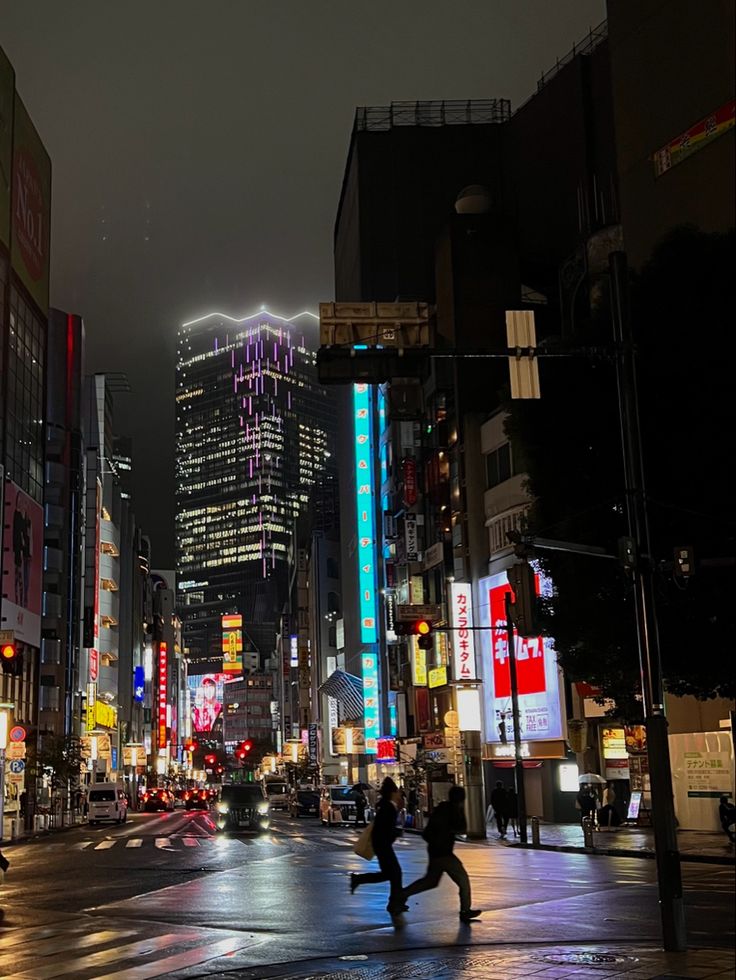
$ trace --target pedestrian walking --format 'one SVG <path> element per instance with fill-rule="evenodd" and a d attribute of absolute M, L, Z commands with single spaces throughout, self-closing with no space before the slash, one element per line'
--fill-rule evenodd
<path fill-rule="evenodd" d="M 508 822 L 508 807 L 507 792 L 502 781 L 498 780 L 494 788 L 491 793 L 491 802 L 500 838 L 504 839 L 506 838 Z"/>
<path fill-rule="evenodd" d="M 507 814 L 508 820 L 507 827 L 510 823 L 515 838 L 519 836 L 518 827 L 518 801 L 515 787 L 508 787 L 507 794 Z"/>
<path fill-rule="evenodd" d="M 362 784 L 356 784 L 352 789 L 353 794 L 356 806 L 356 826 L 367 826 L 366 815 L 366 811 L 368 804 L 368 800 L 363 789 Z"/>
<path fill-rule="evenodd" d="M 595 825 L 596 812 L 598 803 L 598 799 L 592 786 L 586 784 L 580 790 L 576 798 L 576 809 L 580 810 L 581 818 L 581 824 L 585 817 L 590 817 L 592 826 Z"/>
<path fill-rule="evenodd" d="M 598 820 L 600 829 L 610 829 L 619 825 L 620 819 L 615 807 L 616 799 L 616 795 L 615 790 L 612 784 L 608 783 L 603 793 L 603 804 L 598 815 Z"/>
<path fill-rule="evenodd" d="M 390 777 L 386 777 L 381 785 L 370 839 L 381 871 L 360 874 L 350 873 L 350 886 L 351 894 L 362 884 L 390 881 L 390 892 L 387 910 L 391 915 L 397 915 L 406 909 L 401 897 L 402 887 L 402 870 L 393 849 L 394 842 L 399 835 L 397 820 L 401 798 L 397 785 Z"/>
<path fill-rule="evenodd" d="M 439 804 L 434 810 L 422 835 L 428 846 L 428 867 L 425 876 L 415 881 L 403 891 L 402 898 L 403 903 L 411 896 L 436 887 L 445 872 L 458 887 L 460 902 L 459 918 L 464 924 L 481 915 L 481 910 L 471 908 L 471 888 L 469 878 L 463 864 L 454 852 L 455 836 L 465 834 L 467 828 L 464 806 L 466 793 L 464 787 L 454 786 L 449 791 L 448 800 Z"/>

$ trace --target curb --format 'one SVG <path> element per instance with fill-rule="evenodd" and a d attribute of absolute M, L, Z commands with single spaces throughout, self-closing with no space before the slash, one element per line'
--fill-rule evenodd
<path fill-rule="evenodd" d="M 0 846 L 4 849 L 24 844 L 31 843 L 72 830 L 87 826 L 87 822 L 79 824 L 71 824 L 64 826 L 23 835 L 15 838 L 0 841 Z"/>

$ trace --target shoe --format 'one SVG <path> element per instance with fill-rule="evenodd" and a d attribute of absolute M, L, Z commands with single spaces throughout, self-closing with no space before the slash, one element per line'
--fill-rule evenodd
<path fill-rule="evenodd" d="M 357 887 L 358 887 L 357 874 L 351 872 L 350 877 L 350 891 L 352 895 Z"/>
<path fill-rule="evenodd" d="M 482 914 L 482 910 L 476 909 L 468 909 L 460 912 L 459 917 L 462 922 L 467 924 L 473 919 L 477 918 Z"/>

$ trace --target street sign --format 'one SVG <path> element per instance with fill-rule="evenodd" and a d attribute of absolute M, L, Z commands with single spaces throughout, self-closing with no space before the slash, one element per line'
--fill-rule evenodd
<path fill-rule="evenodd" d="M 20 725 L 14 725 L 9 732 L 9 738 L 10 742 L 24 742 L 27 734 L 26 729 Z"/>
<path fill-rule="evenodd" d="M 9 764 L 9 768 L 11 773 L 20 774 L 25 770 L 25 761 L 21 759 L 13 759 Z"/>
<path fill-rule="evenodd" d="M 441 618 L 441 613 L 439 605 L 423 604 L 398 604 L 396 608 L 397 619 L 402 622 L 418 620 L 425 620 L 432 622 Z"/>
<path fill-rule="evenodd" d="M 26 756 L 26 742 L 9 742 L 6 748 L 6 759 L 10 760 L 17 759 L 24 759 Z"/>
<path fill-rule="evenodd" d="M 5 644 L 12 644 L 15 639 L 15 635 L 14 630 L 0 630 L 0 645 Z"/>

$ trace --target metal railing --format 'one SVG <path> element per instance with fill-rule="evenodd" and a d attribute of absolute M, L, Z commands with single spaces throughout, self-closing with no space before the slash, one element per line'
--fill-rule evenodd
<path fill-rule="evenodd" d="M 393 102 L 387 106 L 358 107 L 355 114 L 354 131 L 386 131 L 396 127 L 440 127 L 450 125 L 477 125 L 502 123 L 511 118 L 511 105 L 508 99 L 491 99 L 489 100 L 455 100 L 400 102 Z"/>
<path fill-rule="evenodd" d="M 573 45 L 570 51 L 561 58 L 557 59 L 554 66 L 542 74 L 537 83 L 537 93 L 541 90 L 561 69 L 579 55 L 588 55 L 601 43 L 608 37 L 607 21 L 603 20 L 596 28 L 590 28 L 588 34 L 579 42 Z"/>

